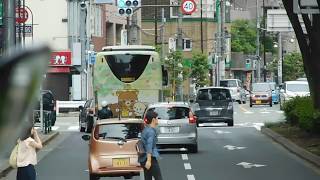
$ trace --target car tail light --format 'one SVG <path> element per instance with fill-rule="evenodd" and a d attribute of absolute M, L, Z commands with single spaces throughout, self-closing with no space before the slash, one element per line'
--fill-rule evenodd
<path fill-rule="evenodd" d="M 194 124 L 198 121 L 197 120 L 196 118 L 191 111 L 189 113 L 189 124 Z"/>

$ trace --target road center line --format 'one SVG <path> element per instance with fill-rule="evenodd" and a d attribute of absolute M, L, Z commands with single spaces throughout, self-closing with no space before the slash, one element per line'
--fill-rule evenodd
<path fill-rule="evenodd" d="M 181 154 L 182 158 L 182 160 L 188 160 L 188 155 L 186 154 Z"/>
<path fill-rule="evenodd" d="M 195 180 L 195 179 L 194 175 L 187 175 L 187 179 L 190 180 Z"/>
<path fill-rule="evenodd" d="M 184 163 L 184 166 L 185 170 L 191 170 L 192 168 L 191 169 L 191 164 L 189 163 Z"/>

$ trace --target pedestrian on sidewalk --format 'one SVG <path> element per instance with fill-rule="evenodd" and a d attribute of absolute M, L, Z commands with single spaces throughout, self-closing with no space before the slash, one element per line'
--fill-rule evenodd
<path fill-rule="evenodd" d="M 146 113 L 146 126 L 143 131 L 141 136 L 141 140 L 143 144 L 146 154 L 142 155 L 144 156 L 139 157 L 139 161 L 143 167 L 144 171 L 145 180 L 152 180 L 152 176 L 155 180 L 162 180 L 162 177 L 160 167 L 157 158 L 159 157 L 159 153 L 157 148 L 156 146 L 158 139 L 157 140 L 157 135 L 156 128 L 158 124 L 158 115 L 155 111 L 150 111 Z"/>
<path fill-rule="evenodd" d="M 17 175 L 17 180 L 36 180 L 36 174 L 34 166 L 37 164 L 37 159 L 36 150 L 42 148 L 42 143 L 36 130 L 32 127 L 28 127 L 26 130 L 20 137 L 18 149 L 17 160 L 17 168 L 18 166 Z"/>

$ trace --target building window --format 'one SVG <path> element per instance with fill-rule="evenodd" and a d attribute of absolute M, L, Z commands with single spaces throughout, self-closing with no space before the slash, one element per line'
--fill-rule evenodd
<path fill-rule="evenodd" d="M 183 38 L 183 45 L 182 49 L 183 48 L 182 50 L 185 51 L 192 51 L 192 39 L 188 38 Z M 170 40 L 169 38 L 169 50 L 170 48 L 173 52 L 174 51 L 176 50 L 178 46 L 178 42 L 177 38 L 173 40 Z M 172 45 L 173 44 L 175 45 Z"/>
<path fill-rule="evenodd" d="M 192 51 L 192 40 L 189 38 L 184 38 L 183 41 L 183 51 Z"/>

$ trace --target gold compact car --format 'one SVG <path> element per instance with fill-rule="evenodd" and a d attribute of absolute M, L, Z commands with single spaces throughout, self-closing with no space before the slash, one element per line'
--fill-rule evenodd
<path fill-rule="evenodd" d="M 138 176 L 142 170 L 138 161 L 138 154 L 136 149 L 136 145 L 141 135 L 144 125 L 143 120 L 133 119 L 125 119 L 121 120 L 117 119 L 110 119 L 106 120 L 98 120 L 91 134 L 82 136 L 82 139 L 89 141 L 89 156 L 88 163 L 90 176 L 90 180 L 96 180 L 102 177 L 124 177 L 126 180 L 134 176 Z"/>

